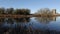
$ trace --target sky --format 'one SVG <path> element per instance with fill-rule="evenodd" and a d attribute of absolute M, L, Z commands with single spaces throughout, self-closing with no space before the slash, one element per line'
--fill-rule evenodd
<path fill-rule="evenodd" d="M 8 8 L 12 7 L 16 9 L 16 8 L 20 8 L 18 9 L 23 8 L 27 8 L 31 10 L 31 13 L 35 13 L 36 12 L 40 9 L 43 8 L 56 9 L 59 14 L 60 12 L 60 0 L 0 0 L 0 7 Z"/>

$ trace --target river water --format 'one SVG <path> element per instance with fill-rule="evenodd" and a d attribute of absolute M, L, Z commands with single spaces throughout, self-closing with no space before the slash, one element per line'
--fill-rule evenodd
<path fill-rule="evenodd" d="M 9 19 L 7 18 L 3 19 L 2 23 L 1 21 L 0 24 L 0 33 L 2 34 L 6 33 L 11 34 L 60 34 L 60 17 L 33 17 L 29 18 L 21 18 L 17 19 L 16 17 L 16 19 L 10 18 Z"/>

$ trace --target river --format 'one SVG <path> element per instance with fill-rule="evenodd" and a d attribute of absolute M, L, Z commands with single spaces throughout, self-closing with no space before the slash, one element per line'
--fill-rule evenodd
<path fill-rule="evenodd" d="M 60 17 L 33 17 L 29 18 L 22 18 L 16 19 L 8 18 L 10 19 L 6 18 L 5 18 L 3 22 L 0 22 L 0 33 L 3 34 L 7 32 L 9 33 L 7 34 L 60 34 Z"/>

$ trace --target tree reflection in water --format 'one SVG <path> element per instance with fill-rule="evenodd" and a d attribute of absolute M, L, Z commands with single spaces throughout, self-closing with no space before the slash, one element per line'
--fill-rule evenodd
<path fill-rule="evenodd" d="M 22 23 L 26 22 L 26 23 L 30 21 L 30 18 L 0 18 L 0 22 L 2 22 L 7 23 L 5 22 L 12 24 L 15 22 L 18 23 L 18 22 L 21 23 L 22 21 Z"/>
<path fill-rule="evenodd" d="M 29 22 L 30 20 L 29 16 L 28 18 L 15 18 L 13 19 L 17 22 Z"/>
<path fill-rule="evenodd" d="M 6 18 L 0 18 L 0 22 L 4 22 L 4 19 Z"/>
<path fill-rule="evenodd" d="M 56 17 L 37 17 L 35 18 L 38 22 L 43 23 L 48 23 L 52 21 L 56 21 Z"/>
<path fill-rule="evenodd" d="M 21 24 L 18 26 L 18 24 L 16 24 L 14 25 L 14 22 L 13 22 L 14 20 L 10 18 L 8 19 L 8 23 L 11 24 L 11 22 L 13 23 L 12 25 L 10 25 L 10 27 L 8 27 L 8 25 L 6 26 L 1 22 L 2 24 L 0 24 L 0 34 L 55 34 L 56 33 L 56 34 L 59 34 L 60 32 L 58 32 L 54 30 L 50 31 L 48 28 L 47 30 L 43 31 L 41 29 L 39 30 L 39 29 L 36 29 L 34 30 L 32 29 L 32 26 L 29 26 L 29 28 L 27 27 L 27 25 Z M 53 20 L 52 17 L 51 18 L 47 18 L 45 17 L 44 19 L 43 17 L 35 18 L 38 19 L 39 21 L 41 21 L 41 22 L 44 21 L 44 22 L 47 21 L 49 22 Z M 22 18 L 21 19 L 20 18 L 18 22 L 23 22 L 24 23 L 24 19 Z M 29 22 L 29 19 L 27 18 L 27 19 L 25 18 L 26 19 L 26 22 Z M 12 27 L 14 25 L 15 27 Z M 41 20 L 41 19 L 43 19 Z M 20 21 L 20 20 L 22 20 Z M 18 20 L 18 19 L 17 20 Z M 40 19 L 40 20 L 39 19 Z M 28 20 L 28 21 L 27 20 Z M 4 25 L 4 26 L 3 26 Z M 23 25 L 24 25 L 24 26 Z"/>
<path fill-rule="evenodd" d="M 0 34 L 5 34 L 3 33 L 12 34 L 21 34 L 22 33 L 23 34 L 25 32 L 26 34 L 25 30 L 27 30 L 27 27 L 25 26 L 23 27 L 22 25 L 18 26 L 18 24 L 14 25 L 16 26 L 12 28 L 13 25 L 16 20 L 16 24 L 17 22 L 22 23 L 20 22 L 25 23 L 26 21 L 26 23 L 30 21 L 30 18 L 14 18 L 16 19 L 8 18 L 3 19 L 5 18 L 1 18 L 0 21 Z M 9 25 L 10 23 L 10 27 Z M 4 23 L 3 24 L 3 22 L 4 22 Z"/>

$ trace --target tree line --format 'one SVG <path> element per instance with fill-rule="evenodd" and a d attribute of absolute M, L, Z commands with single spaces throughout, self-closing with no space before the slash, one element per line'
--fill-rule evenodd
<path fill-rule="evenodd" d="M 25 15 L 29 15 L 30 13 L 30 9 L 18 9 L 10 8 L 4 9 L 6 8 L 0 8 L 0 14 L 16 14 Z M 34 13 L 39 15 L 40 14 L 44 16 L 45 14 L 45 16 L 48 15 L 53 15 L 53 12 L 48 8 L 43 8 L 42 10 L 42 8 L 36 12 Z"/>
<path fill-rule="evenodd" d="M 52 15 L 56 14 L 56 9 L 49 10 L 51 9 L 48 8 L 43 8 L 39 9 L 35 14 L 37 15 L 46 16 L 54 16 Z M 53 10 L 54 10 L 54 11 L 53 12 Z"/>
<path fill-rule="evenodd" d="M 30 14 L 30 10 L 28 9 L 18 9 L 10 8 L 4 9 L 6 8 L 0 8 L 0 14 L 16 14 L 25 15 L 29 15 Z"/>

